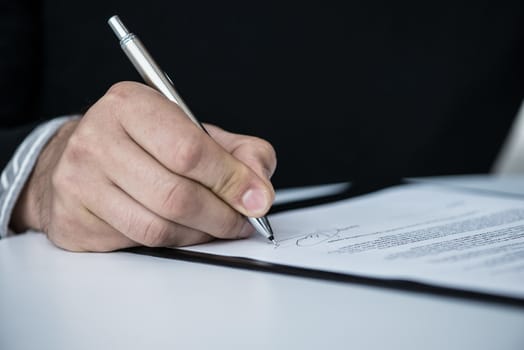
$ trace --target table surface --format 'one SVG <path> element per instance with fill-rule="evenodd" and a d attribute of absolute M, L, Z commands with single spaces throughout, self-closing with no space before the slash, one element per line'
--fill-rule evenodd
<path fill-rule="evenodd" d="M 158 258 L 127 253 L 71 253 L 56 248 L 42 234 L 28 233 L 0 241 L 0 349 L 234 349 L 316 349 L 324 347 L 330 349 L 524 349 L 524 308 L 514 306 L 348 283 L 315 279 Z"/>

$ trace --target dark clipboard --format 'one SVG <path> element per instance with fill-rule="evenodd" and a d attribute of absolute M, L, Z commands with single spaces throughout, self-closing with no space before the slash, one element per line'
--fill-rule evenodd
<path fill-rule="evenodd" d="M 524 299 L 441 286 L 407 280 L 391 279 L 386 279 L 330 272 L 278 264 L 241 257 L 231 257 L 172 248 L 153 248 L 144 246 L 125 249 L 122 251 L 142 255 L 200 263 L 274 273 L 346 283 L 361 284 L 378 288 L 392 289 L 415 293 L 424 293 L 447 297 L 514 306 L 524 309 Z M 366 186 L 352 186 L 340 193 L 323 197 L 278 205 L 271 209 L 271 213 L 279 212 L 337 201 L 365 194 L 403 183 L 400 179 Z"/>

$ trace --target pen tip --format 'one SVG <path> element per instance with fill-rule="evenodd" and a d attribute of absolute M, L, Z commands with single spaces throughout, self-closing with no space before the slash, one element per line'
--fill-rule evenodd
<path fill-rule="evenodd" d="M 272 235 L 267 238 L 276 246 L 278 246 L 278 244 L 274 238 L 274 236 Z"/>
<path fill-rule="evenodd" d="M 259 219 L 263 224 L 266 230 L 270 235 L 272 238 L 273 236 L 273 231 L 268 219 L 264 216 Z"/>

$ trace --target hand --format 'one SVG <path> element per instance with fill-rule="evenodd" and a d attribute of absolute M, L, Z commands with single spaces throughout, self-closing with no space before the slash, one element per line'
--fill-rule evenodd
<path fill-rule="evenodd" d="M 154 246 L 179 246 L 196 244 L 216 238 L 232 239 L 246 237 L 254 231 L 244 216 L 260 217 L 266 213 L 274 199 L 274 192 L 269 179 L 276 167 L 275 153 L 270 144 L 258 138 L 233 134 L 210 125 L 206 126 L 211 138 L 189 120 L 178 106 L 147 86 L 138 83 L 122 82 L 115 85 L 95 104 L 88 111 L 82 119 L 66 123 L 44 149 L 13 213 L 12 227 L 17 230 L 33 229 L 43 231 L 57 246 L 74 251 L 107 251 L 139 245 Z"/>

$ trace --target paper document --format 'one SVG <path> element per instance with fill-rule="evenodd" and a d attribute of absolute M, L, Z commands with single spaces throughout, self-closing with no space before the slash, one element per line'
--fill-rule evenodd
<path fill-rule="evenodd" d="M 453 190 L 438 185 L 415 184 L 394 187 L 363 196 L 330 204 L 271 215 L 269 218 L 280 246 L 275 247 L 258 234 L 248 239 L 236 241 L 218 241 L 186 248 L 193 251 L 226 256 L 242 257 L 289 266 L 376 278 L 401 279 L 435 285 L 519 298 L 524 298 L 524 201 Z"/>

